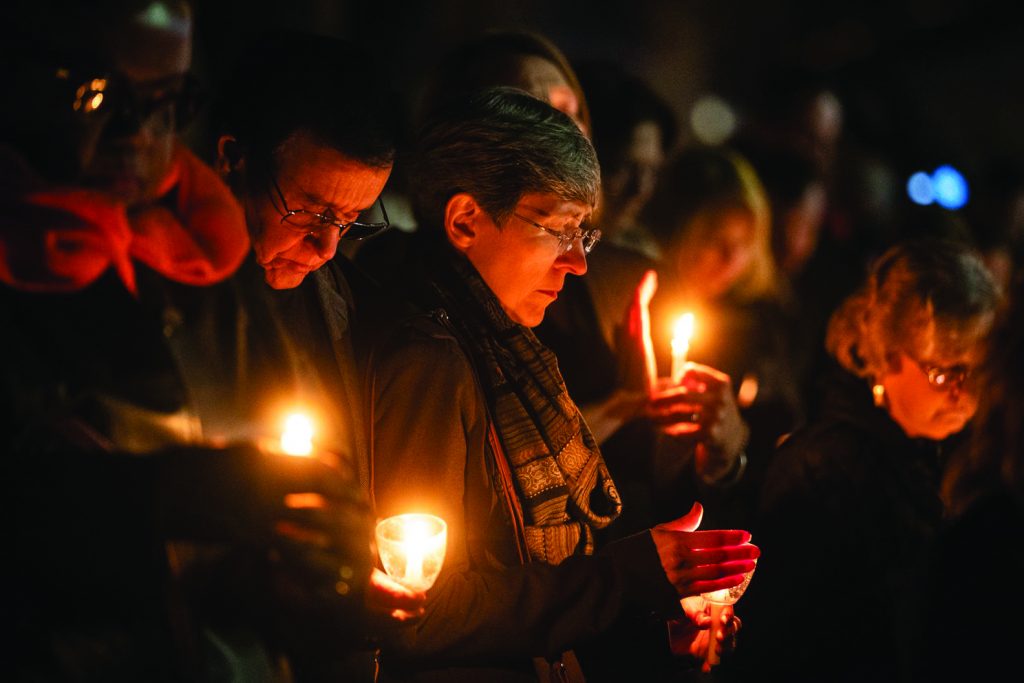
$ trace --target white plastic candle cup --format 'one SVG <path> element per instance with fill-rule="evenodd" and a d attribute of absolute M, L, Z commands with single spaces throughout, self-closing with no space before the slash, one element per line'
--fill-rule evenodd
<path fill-rule="evenodd" d="M 434 515 L 410 513 L 387 518 L 376 523 L 375 534 L 378 552 L 385 572 L 398 582 L 410 589 L 423 592 L 433 585 L 441 569 L 446 552 L 447 526 L 444 520 Z"/>
<path fill-rule="evenodd" d="M 722 611 L 725 606 L 735 604 L 743 594 L 749 585 L 755 569 L 744 573 L 744 578 L 741 583 L 730 588 L 707 592 L 700 595 L 710 604 L 711 620 L 706 660 L 709 665 L 713 666 L 719 664 L 719 657 L 717 651 L 717 635 L 722 627 Z"/>

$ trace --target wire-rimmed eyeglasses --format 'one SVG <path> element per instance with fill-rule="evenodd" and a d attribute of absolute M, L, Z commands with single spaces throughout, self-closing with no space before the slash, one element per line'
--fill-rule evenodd
<path fill-rule="evenodd" d="M 563 254 L 571 249 L 576 240 L 581 240 L 584 253 L 589 254 L 601 237 L 601 231 L 598 229 L 592 229 L 586 230 L 580 229 L 570 232 L 559 231 L 540 224 L 513 211 L 515 217 L 545 232 L 554 237 L 558 240 L 558 244 L 559 254 Z"/>
<path fill-rule="evenodd" d="M 281 203 L 281 208 L 275 207 L 282 215 L 281 222 L 311 235 L 317 236 L 330 229 L 336 228 L 340 230 L 339 238 L 351 240 L 360 240 L 377 235 L 391 226 L 381 196 L 374 203 L 379 205 L 382 220 L 371 222 L 357 220 L 349 222 L 338 221 L 332 210 L 328 208 L 324 214 L 300 208 L 296 209 L 289 208 L 284 196 L 275 178 L 271 177 L 271 183 Z M 369 212 L 368 210 L 359 216 L 361 217 Z"/>
<path fill-rule="evenodd" d="M 952 387 L 963 388 L 965 383 L 971 375 L 971 368 L 965 364 L 958 364 L 946 367 L 927 365 L 919 361 L 916 361 L 918 365 L 926 377 L 930 385 L 936 389 L 947 390 Z"/>

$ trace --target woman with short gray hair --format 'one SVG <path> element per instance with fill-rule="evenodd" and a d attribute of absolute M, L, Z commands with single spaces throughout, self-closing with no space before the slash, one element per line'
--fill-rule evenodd
<path fill-rule="evenodd" d="M 513 89 L 486 90 L 439 113 L 420 133 L 412 175 L 422 220 L 437 238 L 425 259 L 428 270 L 411 295 L 421 311 L 393 327 L 372 364 L 373 492 L 378 517 L 413 511 L 436 513 L 448 522 L 448 555 L 438 581 L 428 595 L 427 616 L 383 647 L 383 673 L 418 680 L 429 671 L 432 680 L 581 680 L 582 673 L 570 649 L 602 633 L 619 617 L 635 608 L 681 618 L 680 598 L 738 584 L 758 553 L 745 531 L 695 531 L 701 511 L 616 543 L 595 554 L 594 532 L 614 522 L 622 505 L 596 444 L 565 388 L 553 355 L 531 333 L 568 278 L 586 272 L 586 256 L 600 235 L 582 227 L 595 207 L 600 174 L 593 148 L 571 119 L 539 100 Z M 688 638 L 695 654 L 705 647 L 693 628 Z"/>

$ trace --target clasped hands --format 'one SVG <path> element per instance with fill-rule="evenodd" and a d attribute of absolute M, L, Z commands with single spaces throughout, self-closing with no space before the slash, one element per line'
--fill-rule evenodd
<path fill-rule="evenodd" d="M 326 597 L 348 600 L 361 594 L 365 609 L 372 616 L 404 620 L 421 615 L 426 595 L 407 589 L 373 568 L 370 546 L 372 531 L 369 508 L 356 484 L 339 470 L 316 457 L 299 457 L 265 452 L 253 445 L 237 445 L 224 448 L 184 448 L 156 456 L 156 519 L 159 530 L 167 539 L 216 543 L 238 549 L 263 549 L 294 587 L 301 587 L 311 601 Z"/>

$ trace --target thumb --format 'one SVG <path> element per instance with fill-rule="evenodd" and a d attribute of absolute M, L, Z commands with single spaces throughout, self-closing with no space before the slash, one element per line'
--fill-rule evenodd
<path fill-rule="evenodd" d="M 651 300 L 656 292 L 658 287 L 657 271 L 648 268 L 644 273 L 635 293 L 638 303 L 645 306 L 649 305 Z"/>
<path fill-rule="evenodd" d="M 703 512 L 703 506 L 698 502 L 695 501 L 690 511 L 685 515 L 675 520 L 660 525 L 662 528 L 673 531 L 678 531 L 689 532 L 694 531 L 699 527 L 702 520 Z"/>
<path fill-rule="evenodd" d="M 642 323 L 642 311 L 648 307 L 658 287 L 656 270 L 647 269 L 635 289 L 627 310 L 626 319 L 626 328 L 629 332 L 631 338 L 638 339 L 642 333 L 641 327 Z"/>

